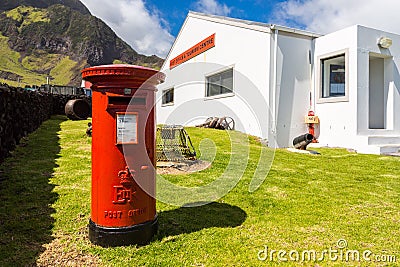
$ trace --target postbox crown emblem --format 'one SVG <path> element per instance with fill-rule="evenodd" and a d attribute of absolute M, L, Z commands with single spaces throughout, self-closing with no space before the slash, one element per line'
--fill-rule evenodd
<path fill-rule="evenodd" d="M 125 187 L 131 187 L 134 183 L 134 178 L 136 171 L 134 170 L 130 170 L 128 166 L 126 166 L 125 169 L 118 172 L 118 176 L 120 179 L 120 183 Z"/>

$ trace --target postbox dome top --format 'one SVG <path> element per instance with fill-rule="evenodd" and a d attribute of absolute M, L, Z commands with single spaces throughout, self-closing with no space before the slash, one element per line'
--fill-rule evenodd
<path fill-rule="evenodd" d="M 165 81 L 165 74 L 156 70 L 146 67 L 134 65 L 126 64 L 111 64 L 109 65 L 105 65 L 95 66 L 84 69 L 81 71 L 83 79 L 89 81 L 93 81 L 105 79 L 115 79 L 140 80 L 142 81 L 150 79 L 157 84 L 161 83 Z"/>
<path fill-rule="evenodd" d="M 91 68 L 103 68 L 107 69 L 112 68 L 124 68 L 135 69 L 139 69 L 155 71 L 156 70 L 146 67 L 137 65 L 127 64 L 109 64 L 107 65 L 101 65 L 90 67 Z"/>

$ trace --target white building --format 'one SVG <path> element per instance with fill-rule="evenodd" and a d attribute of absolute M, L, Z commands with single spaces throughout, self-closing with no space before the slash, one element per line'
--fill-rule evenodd
<path fill-rule="evenodd" d="M 309 110 L 313 110 L 320 121 L 316 126 L 316 136 L 321 145 L 351 148 L 363 153 L 394 153 L 400 150 L 400 35 L 390 33 L 357 25 L 323 36 L 305 31 L 274 25 L 198 13 L 190 11 L 161 69 L 167 74 L 166 82 L 160 85 L 157 95 L 157 123 L 192 125 L 202 123 L 207 117 L 220 116 L 231 116 L 236 122 L 236 129 L 268 139 L 270 146 L 287 147 L 292 145 L 293 138 L 309 131 L 304 119 Z"/>

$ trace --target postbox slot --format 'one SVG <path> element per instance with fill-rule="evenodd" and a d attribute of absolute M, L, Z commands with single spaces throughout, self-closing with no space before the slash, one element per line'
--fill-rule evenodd
<path fill-rule="evenodd" d="M 130 98 L 132 97 L 114 96 L 109 96 L 108 99 L 108 105 L 111 106 L 126 106 L 130 104 L 133 105 L 146 105 L 146 98 L 144 97 L 136 97 Z"/>
<path fill-rule="evenodd" d="M 131 99 L 133 100 L 132 101 L 131 103 L 135 105 L 146 105 L 146 98 L 142 97 L 135 97 Z"/>

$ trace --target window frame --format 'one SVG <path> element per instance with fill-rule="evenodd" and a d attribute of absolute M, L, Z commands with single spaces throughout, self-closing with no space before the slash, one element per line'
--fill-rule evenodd
<path fill-rule="evenodd" d="M 162 90 L 162 97 L 161 106 L 172 106 L 174 105 L 175 95 L 174 90 L 175 88 L 173 87 L 172 87 Z M 164 104 L 164 99 L 166 99 L 166 94 L 172 91 L 172 101 L 168 102 L 165 102 Z"/>
<path fill-rule="evenodd" d="M 228 97 L 233 96 L 235 95 L 234 90 L 235 81 L 234 66 L 229 66 L 222 69 L 220 69 L 211 73 L 206 74 L 205 77 L 205 100 L 220 98 Z M 231 91 L 226 92 L 213 95 L 208 95 L 209 89 L 209 79 L 214 76 L 220 75 L 220 76 L 224 73 L 229 71 L 233 72 L 232 73 L 232 86 Z M 221 84 L 221 80 L 220 78 L 220 82 Z M 218 86 L 222 87 L 221 85 Z"/>
<path fill-rule="evenodd" d="M 317 58 L 318 65 L 317 66 L 318 84 L 317 93 L 318 97 L 317 99 L 317 103 L 324 103 L 345 102 L 349 102 L 349 53 L 348 49 L 344 49 L 335 52 L 322 55 Z M 345 76 L 344 95 L 340 95 L 336 96 L 332 95 L 324 96 L 324 76 L 323 61 L 336 58 L 344 56 L 345 64 L 344 62 L 345 72 Z M 330 92 L 330 87 L 327 91 Z"/>

